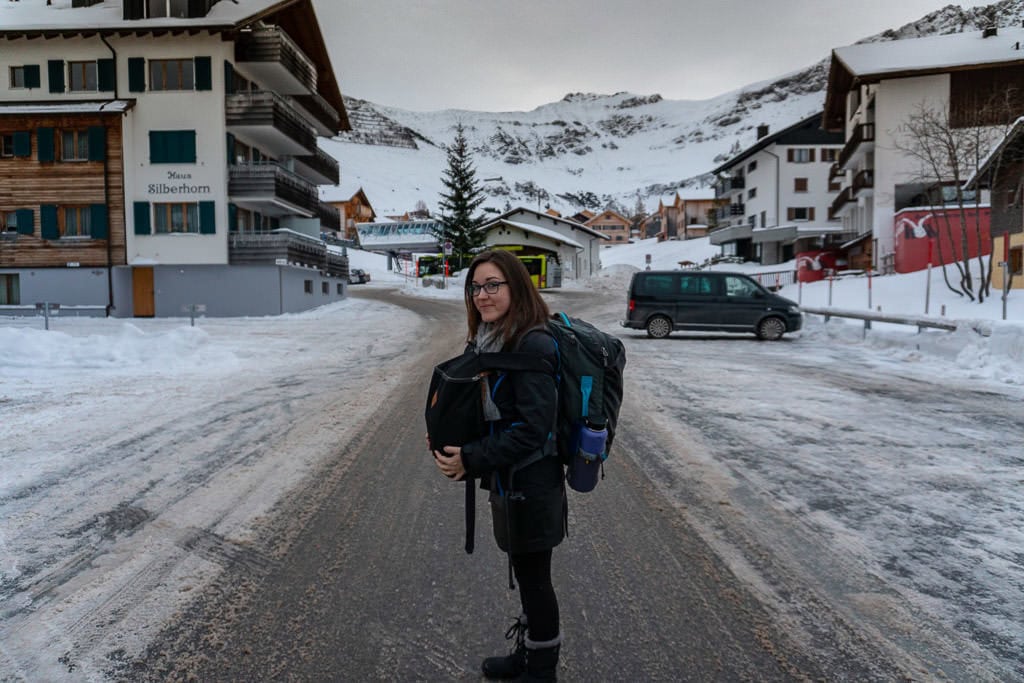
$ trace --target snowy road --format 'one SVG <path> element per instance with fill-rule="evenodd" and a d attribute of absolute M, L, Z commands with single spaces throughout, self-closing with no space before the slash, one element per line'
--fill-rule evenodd
<path fill-rule="evenodd" d="M 667 678 L 692 652 L 715 647 L 715 627 L 736 647 L 760 640 L 769 660 L 735 659 L 733 672 L 816 672 L 830 679 L 887 680 L 896 670 L 924 680 L 1024 680 L 1024 494 L 1019 443 L 1024 442 L 1024 390 L 973 378 L 953 365 L 939 372 L 924 359 L 830 342 L 816 330 L 772 345 L 741 338 L 675 336 L 658 342 L 615 327 L 622 303 L 567 290 L 549 295 L 553 305 L 583 315 L 625 338 L 629 357 L 624 427 L 603 488 L 576 502 L 576 523 L 607 519 L 606 503 L 622 513 L 601 535 L 571 538 L 566 558 L 593 565 L 613 587 L 602 606 L 566 596 L 579 650 L 567 656 L 568 680 L 583 680 L 587 664 L 610 674 L 623 661 L 644 667 L 650 679 Z M 366 461 L 369 433 L 396 439 L 394 448 L 411 449 L 410 427 L 380 423 L 385 402 L 402 403 L 409 377 L 422 374 L 408 345 L 439 355 L 458 346 L 459 310 L 449 302 L 417 301 L 416 312 L 382 304 L 372 293 L 314 313 L 277 319 L 202 321 L 194 332 L 171 320 L 94 337 L 88 322 L 66 321 L 66 365 L 30 381 L 5 368 L 0 392 L 0 680 L 127 679 L 150 643 L 225 576 L 244 593 L 260 579 L 302 566 L 291 550 L 333 487 L 358 483 L 360 493 L 344 509 L 388 506 Z M 405 640 L 427 615 L 431 632 L 471 631 L 474 619 L 503 619 L 482 606 L 460 619 L 440 585 L 426 615 L 398 592 L 381 594 L 386 606 L 348 596 L 361 608 L 395 616 L 357 650 L 367 657 L 402 657 L 407 646 L 429 647 L 429 640 Z M 398 534 L 422 557 L 451 557 L 458 529 L 433 537 L 425 520 L 409 520 L 400 505 L 386 534 Z M 636 652 L 609 652 L 599 643 L 622 634 L 580 634 L 607 619 L 622 619 L 632 648 L 657 647 L 657 655 L 633 662 Z M 704 611 L 732 613 L 750 617 L 748 625 L 708 618 L 708 633 L 664 632 Z M 106 367 L 102 345 L 135 348 L 142 334 L 149 360 L 126 369 L 123 350 Z M 447 642 L 461 651 L 431 662 L 452 677 L 467 673 L 462 642 Z M 450 567 L 494 568 L 483 521 L 477 558 Z M 462 587 L 458 595 L 475 601 L 497 576 L 484 576 Z M 372 587 L 376 576 L 350 557 L 337 559 Z M 296 486 L 315 508 L 296 513 Z M 566 585 L 578 586 L 588 577 L 569 567 Z M 4 339 L 12 350 L 26 345 L 27 338 Z M 409 501 L 421 499 L 417 486 L 408 486 Z M 403 562 L 382 550 L 380 563 Z M 493 633 L 471 641 L 483 648 Z M 665 623 L 647 623 L 655 611 Z M 353 518 L 344 528 L 368 524 Z"/>

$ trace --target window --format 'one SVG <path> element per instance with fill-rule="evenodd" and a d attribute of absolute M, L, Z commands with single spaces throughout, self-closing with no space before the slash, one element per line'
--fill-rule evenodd
<path fill-rule="evenodd" d="M 10 232 L 12 233 L 17 232 L 17 213 L 14 211 L 0 211 L 0 232 Z"/>
<path fill-rule="evenodd" d="M 68 68 L 70 91 L 74 92 L 79 91 L 96 91 L 98 86 L 97 63 L 94 61 L 85 61 L 81 62 L 68 62 Z"/>
<path fill-rule="evenodd" d="M 199 233 L 199 203 L 153 203 L 155 232 L 157 234 L 180 233 Z"/>
<path fill-rule="evenodd" d="M 0 274 L 0 305 L 20 305 L 19 274 Z"/>
<path fill-rule="evenodd" d="M 754 297 L 760 290 L 752 281 L 746 278 L 734 276 L 725 276 L 725 288 L 727 297 L 746 297 L 744 298 Z"/>
<path fill-rule="evenodd" d="M 1012 247 L 1009 252 L 1009 262 L 1010 273 L 1017 276 L 1024 275 L 1024 247 L 1020 246 Z M 1003 239 L 1009 239 L 1010 235 L 1005 235 Z"/>
<path fill-rule="evenodd" d="M 61 145 L 61 161 L 85 161 L 89 159 L 89 137 L 86 130 L 63 130 L 60 137 Z"/>
<path fill-rule="evenodd" d="M 794 192 L 808 192 L 808 178 L 794 178 Z"/>
<path fill-rule="evenodd" d="M 638 279 L 636 288 L 638 294 L 653 296 L 668 296 L 672 294 L 674 276 L 671 274 L 651 274 Z"/>
<path fill-rule="evenodd" d="M 304 293 L 309 294 L 313 294 L 313 281 L 308 279 L 304 281 Z"/>
<path fill-rule="evenodd" d="M 329 295 L 329 283 L 325 281 L 321 282 L 321 287 L 322 295 Z"/>
<path fill-rule="evenodd" d="M 821 161 L 828 163 L 835 163 L 838 158 L 838 150 L 833 148 L 821 148 Z"/>
<path fill-rule="evenodd" d="M 148 18 L 168 17 L 177 18 L 188 18 L 188 0 L 147 0 Z"/>
<path fill-rule="evenodd" d="M 762 211 L 760 214 L 760 227 L 765 228 L 767 223 L 766 218 L 766 211 Z"/>
<path fill-rule="evenodd" d="M 337 294 L 339 295 L 343 295 L 343 286 L 340 282 L 336 285 L 337 289 Z"/>
<path fill-rule="evenodd" d="M 814 220 L 814 207 L 789 207 L 787 210 L 787 219 L 791 221 L 803 221 Z"/>
<path fill-rule="evenodd" d="M 14 157 L 14 134 L 0 134 L 0 157 Z"/>
<path fill-rule="evenodd" d="M 64 208 L 62 218 L 62 222 L 59 227 L 60 235 L 64 237 L 91 237 L 91 214 L 90 207 L 86 206 L 81 206 L 73 207 L 69 206 Z"/>
<path fill-rule="evenodd" d="M 747 167 L 747 174 L 751 173 L 756 170 L 757 166 L 757 161 L 755 160 L 750 162 Z"/>
<path fill-rule="evenodd" d="M 756 227 L 756 224 L 757 218 L 755 215 L 751 215 L 747 217 L 747 222 L 750 227 Z"/>
<path fill-rule="evenodd" d="M 757 189 L 756 187 L 754 188 L 749 188 L 747 198 L 751 199 L 757 196 Z"/>
<path fill-rule="evenodd" d="M 25 66 L 12 66 L 10 69 L 10 88 L 27 88 L 26 81 Z"/>
<path fill-rule="evenodd" d="M 787 160 L 792 163 L 808 163 L 814 161 L 814 150 L 807 148 L 790 148 L 787 152 Z"/>
<path fill-rule="evenodd" d="M 711 295 L 714 291 L 714 286 L 710 277 L 698 275 L 680 275 L 680 293 L 688 295 Z"/>
<path fill-rule="evenodd" d="M 194 63 L 192 59 L 171 59 L 167 60 L 153 60 L 149 61 L 150 71 L 150 90 L 157 91 L 170 91 L 193 90 L 195 85 L 194 68 Z"/>

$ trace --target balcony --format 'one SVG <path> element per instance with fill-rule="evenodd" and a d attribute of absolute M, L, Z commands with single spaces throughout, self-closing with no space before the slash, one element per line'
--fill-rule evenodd
<path fill-rule="evenodd" d="M 305 179 L 275 163 L 229 165 L 229 183 L 228 188 L 229 200 L 237 206 L 268 216 L 300 216 L 306 218 L 311 218 L 319 214 L 320 203 L 316 187 Z"/>
<path fill-rule="evenodd" d="M 846 211 L 848 207 L 856 202 L 853 190 L 853 185 L 845 187 L 841 190 L 831 205 L 829 212 L 829 220 L 838 220 Z"/>
<path fill-rule="evenodd" d="M 289 95 L 305 95 L 317 92 L 317 70 L 315 64 L 280 27 L 269 26 L 239 33 L 235 45 L 235 62 L 247 76 L 256 81 L 265 89 Z"/>
<path fill-rule="evenodd" d="M 227 131 L 253 145 L 259 146 L 272 156 L 300 156 L 313 154 L 316 149 L 316 132 L 299 111 L 284 98 L 272 92 L 258 91 L 226 96 Z"/>
<path fill-rule="evenodd" d="M 745 205 L 742 203 L 735 203 L 720 207 L 716 211 L 716 216 L 718 220 L 723 220 L 737 216 L 742 217 L 745 213 Z"/>
<path fill-rule="evenodd" d="M 830 168 L 829 177 L 829 183 L 833 183 L 838 179 L 843 179 L 845 176 L 845 170 L 838 163 L 834 163 Z"/>
<path fill-rule="evenodd" d="M 337 232 L 341 232 L 341 215 L 339 209 L 327 203 L 320 202 L 318 208 L 317 214 L 320 219 L 322 229 Z"/>
<path fill-rule="evenodd" d="M 329 250 L 324 241 L 299 233 L 284 229 L 265 232 L 231 233 L 229 237 L 229 264 L 234 265 L 245 265 L 287 263 L 316 268 L 322 272 L 345 278 L 348 274 L 348 258 L 335 251 Z"/>
<path fill-rule="evenodd" d="M 863 169 L 854 176 L 852 184 L 852 193 L 854 197 L 872 196 L 873 192 L 873 169 Z"/>
<path fill-rule="evenodd" d="M 341 114 L 335 109 L 317 92 L 310 95 L 298 95 L 293 98 L 294 104 L 308 115 L 308 121 L 313 124 L 318 134 L 325 137 L 334 137 L 341 129 Z"/>
<path fill-rule="evenodd" d="M 837 163 L 840 168 L 848 169 L 850 162 L 855 160 L 868 150 L 873 149 L 875 137 L 875 128 L 874 123 L 862 123 L 855 126 L 850 138 L 842 149 Z"/>
<path fill-rule="evenodd" d="M 745 189 L 745 176 L 734 176 L 720 179 L 716 187 L 716 195 L 720 197 L 725 196 L 733 192 Z"/>
<path fill-rule="evenodd" d="M 292 157 L 295 172 L 317 185 L 337 185 L 340 181 L 340 173 L 338 161 L 318 147 L 313 155 Z"/>

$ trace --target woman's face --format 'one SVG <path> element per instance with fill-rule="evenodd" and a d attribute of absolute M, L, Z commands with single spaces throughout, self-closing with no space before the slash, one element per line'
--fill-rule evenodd
<path fill-rule="evenodd" d="M 491 323 L 498 321 L 508 312 L 511 302 L 508 286 L 505 282 L 505 278 L 501 270 L 491 262 L 485 262 L 478 265 L 473 273 L 472 284 L 482 287 L 488 283 L 501 283 L 496 292 L 492 294 L 481 288 L 473 298 L 473 302 L 481 317 L 482 322 Z"/>

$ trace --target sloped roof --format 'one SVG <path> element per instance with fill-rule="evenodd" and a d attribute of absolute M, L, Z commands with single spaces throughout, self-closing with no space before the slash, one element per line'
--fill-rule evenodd
<path fill-rule="evenodd" d="M 754 144 L 741 152 L 713 170 L 713 174 L 724 172 L 772 144 L 801 144 L 805 145 L 830 144 L 840 145 L 844 142 L 842 133 L 830 132 L 821 129 L 822 113 L 816 113 L 774 134 L 767 135 L 761 138 Z"/>
<path fill-rule="evenodd" d="M 857 44 L 834 49 L 832 53 L 824 112 L 824 125 L 831 129 L 841 128 L 843 121 L 846 93 L 861 84 L 896 78 L 944 73 L 1003 64 L 1024 63 L 1024 28 L 998 28 L 995 35 L 985 36 L 985 30 L 901 40 Z"/>
<path fill-rule="evenodd" d="M 88 7 L 73 8 L 70 0 L 37 0 L 19 0 L 19 2 L 0 2 L 0 39 L 72 36 L 111 35 L 127 35 L 160 31 L 176 31 L 193 32 L 199 30 L 222 32 L 237 31 L 262 19 L 282 27 L 317 66 L 317 91 L 339 114 L 339 130 L 351 130 L 348 116 L 311 0 L 221 0 L 215 3 L 204 18 L 160 18 L 133 20 L 123 20 L 123 1 L 110 0 Z"/>
<path fill-rule="evenodd" d="M 504 219 L 498 219 L 489 223 L 482 227 L 483 230 L 489 231 L 500 225 L 505 225 L 519 229 L 550 239 L 554 241 L 561 242 L 575 248 L 584 249 L 582 244 L 555 231 L 528 223 L 517 222 Z"/>
<path fill-rule="evenodd" d="M 572 229 L 577 229 L 589 234 L 594 237 L 607 240 L 610 239 L 608 236 L 593 230 L 582 223 L 562 217 L 554 216 L 525 207 L 520 206 L 509 210 L 497 217 L 492 222 L 509 218 L 517 213 L 523 212 L 531 214 L 543 220 L 551 220 L 563 224 Z"/>

